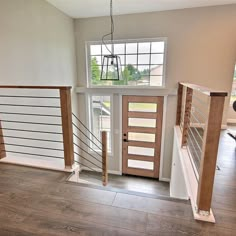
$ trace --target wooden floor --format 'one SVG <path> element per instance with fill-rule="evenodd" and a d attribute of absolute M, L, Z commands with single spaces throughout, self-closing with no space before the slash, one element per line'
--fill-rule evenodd
<path fill-rule="evenodd" d="M 109 179 L 107 188 L 111 188 L 114 189 L 118 191 L 123 190 L 123 192 L 128 192 L 126 193 L 132 192 L 141 193 L 156 196 L 163 196 L 168 197 L 170 196 L 169 183 L 167 182 L 161 182 L 156 179 L 141 177 L 126 175 L 119 175 L 109 174 L 108 180 Z M 93 171 L 87 171 L 83 170 L 80 174 L 80 179 L 94 183 L 98 185 L 102 185 L 101 180 L 102 178 L 101 173 L 91 172 Z"/>
<path fill-rule="evenodd" d="M 0 236 L 24 236 L 42 235 L 49 236 L 71 235 L 94 236 L 109 236 L 128 235 L 137 236 L 154 235 L 163 236 L 202 235 L 223 236 L 228 235 L 232 236 L 236 235 L 236 175 L 235 142 L 224 133 L 222 136 L 222 141 L 219 153 L 218 163 L 221 170 L 217 172 L 214 191 L 213 208 L 217 223 L 215 224 L 197 222 L 193 220 L 190 202 L 176 201 L 160 198 L 153 198 L 97 189 L 66 182 L 68 174 L 4 164 L 0 163 Z"/>

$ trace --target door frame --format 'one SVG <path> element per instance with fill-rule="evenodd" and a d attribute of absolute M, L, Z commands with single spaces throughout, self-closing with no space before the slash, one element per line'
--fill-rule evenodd
<path fill-rule="evenodd" d="M 153 113 L 157 116 L 155 117 L 156 121 L 156 127 L 150 129 L 155 129 L 155 141 L 154 146 L 155 150 L 153 164 L 154 162 L 154 169 L 153 171 L 145 169 L 133 168 L 131 169 L 139 175 L 146 177 L 150 177 L 155 178 L 162 179 L 162 168 L 163 162 L 162 160 L 164 144 L 163 143 L 164 139 L 163 135 L 164 137 L 163 129 L 165 125 L 165 114 L 166 106 L 165 108 L 166 101 L 166 97 L 164 96 L 157 96 L 137 95 L 133 96 L 129 95 L 124 95 L 124 94 L 120 96 L 121 111 L 121 138 L 121 173 L 127 174 L 127 164 L 128 158 L 123 158 L 124 153 L 123 149 L 124 147 L 125 149 L 123 140 L 124 136 L 123 137 L 124 129 L 124 124 L 123 120 L 124 114 L 128 118 L 128 107 L 127 110 L 127 114 L 125 114 L 124 113 L 124 102 L 123 97 L 128 96 L 133 97 L 134 99 L 130 99 L 135 101 L 135 98 L 134 97 L 142 98 L 142 97 L 153 99 L 157 99 L 157 107 L 161 107 L 160 111 L 155 113 Z M 149 146 L 147 142 L 143 147 L 153 146 L 149 142 Z M 137 160 L 141 160 L 142 158 L 139 159 L 138 154 L 137 156 Z M 161 122 L 161 125 L 158 125 L 159 122 Z M 136 141 L 132 141 L 130 142 L 134 142 Z M 149 160 L 151 159 L 153 158 L 149 158 Z M 128 145 L 125 146 L 128 147 Z M 139 102 L 141 101 L 136 101 Z M 127 138 L 128 140 L 128 135 Z"/>

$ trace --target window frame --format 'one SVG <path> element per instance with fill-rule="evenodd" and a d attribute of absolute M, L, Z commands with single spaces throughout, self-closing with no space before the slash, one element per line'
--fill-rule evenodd
<path fill-rule="evenodd" d="M 154 42 L 164 42 L 163 64 L 163 65 L 162 86 L 156 86 L 140 85 L 136 86 L 128 85 L 106 85 L 108 86 L 100 85 L 94 85 L 92 84 L 91 75 L 91 61 L 90 56 L 91 58 L 90 50 L 90 46 L 93 45 L 102 45 L 102 41 L 88 41 L 85 43 L 86 57 L 86 87 L 89 88 L 123 88 L 150 89 L 157 88 L 155 89 L 162 88 L 166 88 L 166 76 L 167 56 L 167 37 L 159 37 L 157 38 L 150 38 L 132 39 L 128 39 L 114 40 L 112 41 L 116 44 L 129 43 L 133 43 Z M 111 44 L 111 40 L 106 40 L 107 44 Z"/>
<path fill-rule="evenodd" d="M 229 106 L 231 107 L 232 106 L 234 101 L 232 101 L 232 95 L 233 97 L 232 93 L 234 81 L 236 84 L 236 79 L 234 79 L 235 78 L 236 78 L 234 75 L 235 75 L 236 69 L 236 63 L 235 65 L 233 74 L 233 79 L 231 88 L 230 97 L 230 101 Z"/>
<path fill-rule="evenodd" d="M 98 93 L 95 93 L 91 94 L 87 94 L 87 104 L 88 110 L 87 115 L 88 113 L 88 118 L 87 120 L 89 129 L 93 134 L 93 119 L 92 104 L 92 97 L 95 96 L 106 96 L 110 97 L 110 102 L 111 106 L 110 113 L 111 111 L 110 120 L 110 127 L 111 127 L 110 131 L 111 145 L 111 149 L 106 151 L 108 152 L 109 156 L 113 156 L 114 146 L 114 142 L 113 144 L 114 138 L 114 129 L 113 112 L 113 95 L 111 94 L 104 94 Z M 102 151 L 101 150 L 97 150 L 95 149 L 96 152 L 90 149 L 91 148 L 93 148 L 92 143 L 90 140 L 89 143 L 89 152 L 94 154 L 97 152 L 98 153 L 102 153 Z M 90 133 L 89 135 L 90 139 L 92 139 L 92 135 Z"/>

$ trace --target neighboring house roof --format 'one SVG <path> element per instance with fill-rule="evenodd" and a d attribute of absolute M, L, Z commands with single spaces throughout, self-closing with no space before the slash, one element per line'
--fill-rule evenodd
<path fill-rule="evenodd" d="M 157 66 L 152 68 L 150 72 L 150 75 L 153 76 L 162 76 L 163 70 L 162 72 L 163 68 L 163 65 L 157 65 Z M 142 79 L 138 80 L 139 85 L 141 84 L 146 85 L 144 84 L 149 84 L 149 82 L 152 84 L 156 84 L 157 80 L 156 82 L 153 81 L 152 83 L 151 79 L 153 79 L 148 76 L 143 77 Z"/>
<path fill-rule="evenodd" d="M 110 115 L 110 111 L 109 108 L 108 108 L 103 104 L 99 101 L 93 101 L 93 108 L 96 109 L 102 110 L 103 115 Z"/>

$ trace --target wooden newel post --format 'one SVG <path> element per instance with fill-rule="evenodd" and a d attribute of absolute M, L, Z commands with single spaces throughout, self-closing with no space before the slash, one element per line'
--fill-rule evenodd
<path fill-rule="evenodd" d="M 106 131 L 102 131 L 102 178 L 103 186 L 106 186 L 108 182 L 108 165 L 107 148 L 107 133 Z"/>
<path fill-rule="evenodd" d="M 185 109 L 184 118 L 183 129 L 182 142 L 182 146 L 185 146 L 187 143 L 188 129 L 190 125 L 190 121 L 191 111 L 192 103 L 193 89 L 192 89 L 188 87 L 187 88 L 186 94 Z"/>
<path fill-rule="evenodd" d="M 5 156 L 6 158 L 6 153 L 5 149 L 4 138 L 1 124 L 1 120 L 0 122 L 0 159 L 4 158 Z"/>
<path fill-rule="evenodd" d="M 60 97 L 61 109 L 62 125 L 63 139 L 64 151 L 64 155 L 65 167 L 68 168 L 72 168 L 72 167 L 74 163 L 74 155 L 73 140 L 73 136 L 72 117 L 71 96 L 71 87 L 63 87 L 61 88 L 60 89 Z"/>
<path fill-rule="evenodd" d="M 210 103 L 208 118 L 204 132 L 203 143 L 201 161 L 200 165 L 199 178 L 198 190 L 197 197 L 197 206 L 199 211 L 209 212 L 211 207 L 214 179 L 215 174 L 217 157 L 219 140 L 220 136 L 221 126 L 224 106 L 225 96 L 211 96 Z"/>
<path fill-rule="evenodd" d="M 182 105 L 183 89 L 183 85 L 179 83 L 178 85 L 177 106 L 176 121 L 176 125 L 178 125 L 179 126 L 181 122 Z"/>

